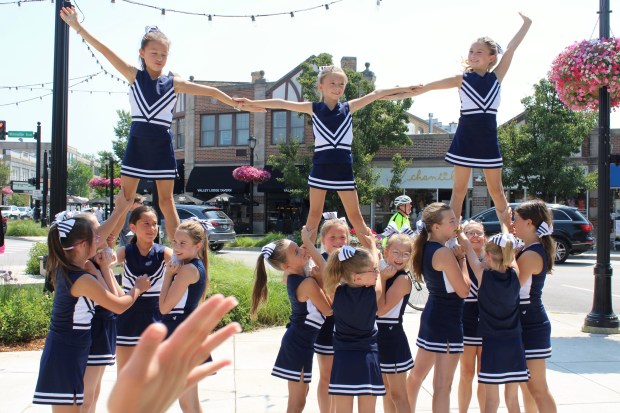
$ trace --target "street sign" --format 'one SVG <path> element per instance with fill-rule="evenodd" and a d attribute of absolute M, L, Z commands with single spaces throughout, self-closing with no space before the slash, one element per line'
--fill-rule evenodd
<path fill-rule="evenodd" d="M 14 192 L 19 193 L 31 193 L 35 188 L 36 187 L 32 185 L 26 181 L 11 181 L 11 188 Z"/>
<path fill-rule="evenodd" d="M 34 132 L 30 131 L 9 131 L 8 133 L 8 137 L 13 138 L 33 138 L 34 136 Z"/>
<path fill-rule="evenodd" d="M 42 200 L 42 190 L 40 190 L 34 189 L 32 192 L 32 196 L 34 200 Z"/>

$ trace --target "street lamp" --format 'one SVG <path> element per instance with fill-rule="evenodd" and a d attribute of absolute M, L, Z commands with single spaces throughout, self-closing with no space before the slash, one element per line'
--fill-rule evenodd
<path fill-rule="evenodd" d="M 254 188 L 254 184 L 253 180 L 250 184 L 250 201 L 249 216 L 250 234 L 254 233 L 253 225 L 254 221 L 253 211 L 254 203 L 254 193 L 253 195 Z M 248 142 L 248 146 L 250 150 L 250 166 L 254 166 L 254 150 L 257 144 L 257 140 L 254 136 L 250 136 Z"/>

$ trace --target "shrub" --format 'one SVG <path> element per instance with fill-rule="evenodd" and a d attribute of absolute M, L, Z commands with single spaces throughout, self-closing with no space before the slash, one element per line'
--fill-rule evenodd
<path fill-rule="evenodd" d="M 254 322 L 250 320 L 250 312 L 251 296 L 254 279 L 254 270 L 242 263 L 228 260 L 219 257 L 214 254 L 209 255 L 209 268 L 210 284 L 208 295 L 219 294 L 226 296 L 235 296 L 240 304 L 222 320 L 218 328 L 229 322 L 235 321 L 240 323 L 244 331 L 250 331 L 260 327 L 282 325 L 286 324 L 290 315 L 290 305 L 285 285 L 281 281 L 281 273 L 268 271 L 268 280 L 269 299 L 265 306 L 260 309 Z"/>
<path fill-rule="evenodd" d="M 32 247 L 29 253 L 29 258 L 26 265 L 26 270 L 25 270 L 27 274 L 38 275 L 40 274 L 39 259 L 38 257 L 48 254 L 48 246 L 46 242 L 36 242 Z"/>
<path fill-rule="evenodd" d="M 42 293 L 42 287 L 39 283 L 34 285 L 6 285 L 0 286 L 0 343 L 9 344 L 28 341 L 46 336 L 49 326 L 53 301 L 51 296 Z"/>
<path fill-rule="evenodd" d="M 261 247 L 279 239 L 287 238 L 286 234 L 276 232 L 267 234 L 263 237 L 259 238 L 253 237 L 237 237 L 236 240 L 228 244 L 229 246 L 234 247 L 243 247 L 247 248 L 252 247 Z"/>
<path fill-rule="evenodd" d="M 47 228 L 41 228 L 40 224 L 34 221 L 30 220 L 17 220 L 19 221 L 9 222 L 7 228 L 6 236 L 47 236 L 48 230 Z"/>

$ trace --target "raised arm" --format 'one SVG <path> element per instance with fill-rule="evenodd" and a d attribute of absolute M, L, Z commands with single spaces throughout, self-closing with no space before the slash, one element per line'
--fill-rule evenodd
<path fill-rule="evenodd" d="M 509 43 L 506 49 L 503 54 L 501 59 L 494 72 L 501 83 L 509 68 L 516 49 L 524 38 L 530 27 L 532 22 L 531 19 L 521 13 L 519 14 L 523 20 L 522 26 Z"/>
<path fill-rule="evenodd" d="M 333 314 L 331 301 L 313 277 L 307 277 L 299 286 L 297 290 L 297 300 L 304 302 L 311 299 L 313 305 L 325 316 L 329 316 Z"/>
<path fill-rule="evenodd" d="M 320 273 L 322 274 L 325 268 L 326 264 L 325 260 L 318 249 L 317 249 L 312 241 L 312 234 L 317 230 L 308 231 L 304 225 L 301 232 L 303 244 L 312 259 L 319 269 Z M 322 280 L 320 280 L 319 284 L 322 285 Z"/>
<path fill-rule="evenodd" d="M 297 102 L 280 99 L 251 100 L 246 98 L 238 98 L 234 100 L 241 105 L 240 108 L 244 110 L 249 110 L 249 108 L 281 109 L 312 115 L 313 114 L 312 107 L 312 102 Z"/>
<path fill-rule="evenodd" d="M 74 7 L 63 7 L 60 12 L 60 16 L 69 26 L 75 30 L 77 34 L 81 35 L 84 40 L 102 54 L 112 65 L 117 70 L 125 77 L 130 84 L 134 82 L 137 72 L 137 68 L 124 61 L 115 53 L 86 30 L 85 27 L 80 24 L 77 18 L 77 13 Z"/>
<path fill-rule="evenodd" d="M 409 93 L 421 86 L 410 86 L 408 87 L 400 87 L 378 90 L 371 92 L 366 95 L 356 99 L 349 101 L 349 106 L 351 113 L 361 109 L 367 105 L 375 101 L 375 100 L 379 100 L 387 96 L 396 95 L 403 93 Z"/>
<path fill-rule="evenodd" d="M 414 97 L 433 90 L 456 88 L 460 88 L 462 81 L 462 74 L 451 77 L 428 83 L 428 84 L 409 87 L 409 91 L 393 94 L 382 97 L 382 100 L 397 100 Z"/>
<path fill-rule="evenodd" d="M 121 314 L 133 304 L 140 294 L 150 288 L 150 283 L 147 276 L 143 276 L 137 277 L 135 286 L 124 295 L 119 297 L 102 287 L 96 279 L 88 275 L 83 275 L 75 282 L 71 288 L 71 294 L 76 297 L 85 296 L 89 298 L 105 308 L 117 314 Z"/>
<path fill-rule="evenodd" d="M 233 99 L 225 93 L 214 87 L 203 85 L 188 81 L 178 76 L 174 76 L 174 89 L 176 93 L 184 93 L 193 95 L 213 97 L 223 103 L 233 107 L 238 110 L 242 109 L 251 112 L 265 112 L 265 110 L 261 108 L 251 107 L 243 108 L 238 101 Z"/>
<path fill-rule="evenodd" d="M 98 247 L 108 247 L 107 239 L 110 234 L 115 233 L 117 237 L 120 229 L 116 232 L 117 227 L 123 228 L 124 220 L 129 203 L 133 201 L 126 198 L 121 193 L 115 197 L 115 205 L 110 217 L 99 226 L 96 230 L 96 234 L 100 237 L 99 240 Z"/>
<path fill-rule="evenodd" d="M 466 256 L 467 263 L 472 269 L 480 285 L 482 279 L 482 275 L 484 270 L 484 264 L 480 261 L 478 256 L 475 252 L 469 240 L 465 234 L 461 231 L 458 236 L 459 240 L 459 244 L 464 248 Z"/>

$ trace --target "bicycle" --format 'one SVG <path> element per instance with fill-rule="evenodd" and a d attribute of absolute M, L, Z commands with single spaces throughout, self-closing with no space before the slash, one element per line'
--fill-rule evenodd
<path fill-rule="evenodd" d="M 408 302 L 407 303 L 410 307 L 416 310 L 423 311 L 427 301 L 428 301 L 429 293 L 425 283 L 417 281 L 413 275 L 409 271 L 408 274 L 412 284 L 412 287 Z"/>

